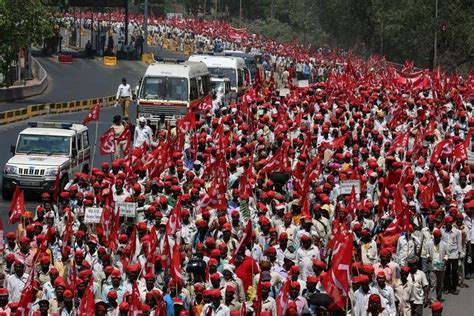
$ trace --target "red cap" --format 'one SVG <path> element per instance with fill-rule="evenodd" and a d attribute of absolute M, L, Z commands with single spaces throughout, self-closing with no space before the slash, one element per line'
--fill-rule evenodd
<path fill-rule="evenodd" d="M 441 302 L 438 301 L 434 301 L 431 306 L 432 311 L 435 312 L 439 312 L 443 310 L 443 306 Z"/>

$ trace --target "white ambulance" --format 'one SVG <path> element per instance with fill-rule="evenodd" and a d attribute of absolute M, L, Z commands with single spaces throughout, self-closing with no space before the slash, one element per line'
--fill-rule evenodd
<path fill-rule="evenodd" d="M 185 115 L 190 107 L 209 94 L 211 90 L 210 75 L 205 64 L 194 62 L 187 62 L 170 59 L 158 61 L 149 65 L 141 82 L 138 93 L 137 102 L 137 118 L 144 116 L 152 126 L 158 126 L 166 121 L 174 121 L 181 116 Z"/>
<path fill-rule="evenodd" d="M 243 58 L 239 57 L 207 55 L 201 54 L 196 54 L 189 57 L 189 61 L 200 62 L 204 63 L 207 67 L 211 75 L 218 77 L 225 77 L 229 79 L 231 84 L 231 98 L 234 99 L 242 95 L 250 82 L 245 78 L 249 78 L 249 73 L 247 67 Z"/>
<path fill-rule="evenodd" d="M 2 184 L 2 199 L 10 199 L 17 185 L 22 189 L 39 192 L 54 192 L 57 172 L 60 171 L 60 185 L 62 190 L 76 172 L 89 172 L 91 153 L 88 129 L 85 125 L 56 122 L 28 122 L 28 127 L 19 134 L 16 144 L 10 148 L 13 155 L 4 166 Z"/>

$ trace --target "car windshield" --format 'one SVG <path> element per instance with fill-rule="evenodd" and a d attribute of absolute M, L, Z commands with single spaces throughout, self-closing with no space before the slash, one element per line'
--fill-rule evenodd
<path fill-rule="evenodd" d="M 230 79 L 231 87 L 237 87 L 237 81 L 236 70 L 231 68 L 209 68 L 209 73 L 218 77 L 222 77 Z"/>
<path fill-rule="evenodd" d="M 143 87 L 141 93 L 140 97 L 143 99 L 165 100 L 184 101 L 188 101 L 188 84 L 186 78 L 157 77 L 149 77 L 144 79 Z"/>
<path fill-rule="evenodd" d="M 17 153 L 36 154 L 43 154 L 48 155 L 53 154 L 70 155 L 70 147 L 71 137 L 63 136 L 36 135 L 21 134 L 19 138 L 18 144 L 16 150 Z"/>
<path fill-rule="evenodd" d="M 212 89 L 218 93 L 224 94 L 225 92 L 225 82 L 223 81 L 211 81 L 211 85 Z"/>

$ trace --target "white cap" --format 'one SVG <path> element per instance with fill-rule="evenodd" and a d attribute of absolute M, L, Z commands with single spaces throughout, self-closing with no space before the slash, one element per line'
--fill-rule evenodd
<path fill-rule="evenodd" d="M 142 122 L 146 123 L 146 121 L 145 117 L 141 116 L 140 118 L 139 116 L 138 122 L 142 123 Z"/>

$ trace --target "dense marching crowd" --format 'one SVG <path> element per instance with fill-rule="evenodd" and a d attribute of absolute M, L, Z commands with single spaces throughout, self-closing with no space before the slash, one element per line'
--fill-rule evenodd
<path fill-rule="evenodd" d="M 349 55 L 310 53 L 301 47 L 267 41 L 256 36 L 223 32 L 221 21 L 163 21 L 154 26 L 185 37 L 189 34 L 214 42 L 219 39 L 228 47 L 263 54 L 271 72 L 287 78 L 288 94 L 282 95 L 272 76 L 266 81 L 257 79 L 240 101 L 213 112 L 188 115 L 167 130 L 158 130 L 152 139 L 130 140 L 126 125 L 118 134 L 124 154 L 88 174 L 78 173 L 58 196 L 45 192 L 35 212 L 24 212 L 16 231 L 6 235 L 0 293 L 0 314 L 11 315 L 18 311 L 33 310 L 35 315 L 242 315 L 422 315 L 424 307 L 431 307 L 433 315 L 442 315 L 442 300 L 458 294 L 473 271 L 474 213 L 473 164 L 469 165 L 474 114 L 472 104 L 474 76 L 464 79 L 439 72 L 416 72 L 408 62 L 400 72 L 375 57 L 363 62 Z M 293 84 L 301 71 L 294 66 L 308 62 L 316 69 L 311 85 L 303 88 Z M 99 223 L 85 223 L 86 214 L 91 207 L 103 208 Z M 134 216 L 120 216 L 120 208 L 135 202 Z M 137 129 L 147 128 L 144 121 Z"/>

